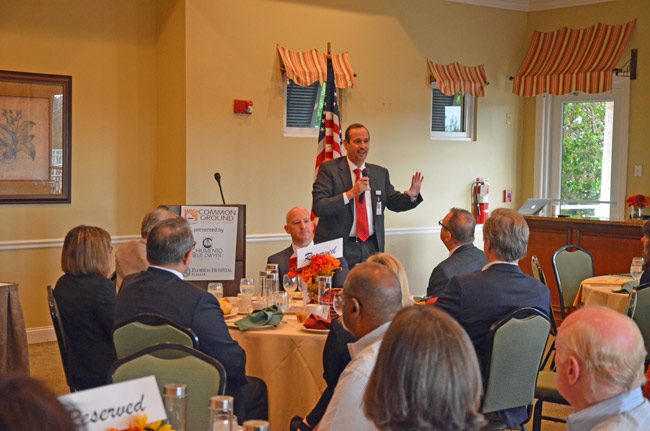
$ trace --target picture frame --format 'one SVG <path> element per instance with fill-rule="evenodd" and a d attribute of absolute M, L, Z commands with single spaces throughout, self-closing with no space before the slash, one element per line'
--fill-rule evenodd
<path fill-rule="evenodd" d="M 58 75 L 0 70 L 0 204 L 71 203 L 71 108 L 72 76 Z"/>

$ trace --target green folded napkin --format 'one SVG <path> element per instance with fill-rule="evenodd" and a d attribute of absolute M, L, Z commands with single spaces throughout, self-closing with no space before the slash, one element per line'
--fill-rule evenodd
<path fill-rule="evenodd" d="M 269 307 L 262 310 L 254 312 L 247 316 L 235 322 L 234 323 L 240 331 L 244 331 L 254 329 L 263 326 L 275 326 L 279 325 L 283 318 L 283 313 L 276 305 Z"/>

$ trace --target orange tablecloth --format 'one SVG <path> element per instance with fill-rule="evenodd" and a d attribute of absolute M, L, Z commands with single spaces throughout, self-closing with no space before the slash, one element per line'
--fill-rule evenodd
<path fill-rule="evenodd" d="M 614 275 L 606 275 L 588 278 L 582 282 L 577 296 L 574 305 L 602 305 L 625 314 L 628 308 L 629 296 L 627 293 L 614 293 L 613 290 L 619 290 L 626 283 L 634 279 L 630 276 Z"/>
<path fill-rule="evenodd" d="M 295 415 L 305 416 L 315 405 L 326 385 L 323 379 L 322 354 L 327 334 L 310 333 L 303 330 L 294 315 L 285 315 L 283 322 L 277 328 L 262 330 L 253 330 L 244 332 L 231 328 L 230 333 L 246 352 L 247 356 L 246 372 L 249 375 L 261 378 L 267 383 L 269 398 L 269 417 L 271 429 L 280 430 L 288 429 L 290 419 Z"/>
<path fill-rule="evenodd" d="M 10 373 L 20 373 L 29 374 L 29 364 L 25 323 L 20 303 L 18 289 L 18 285 L 14 283 L 6 283 L 0 282 L 0 376 Z"/>

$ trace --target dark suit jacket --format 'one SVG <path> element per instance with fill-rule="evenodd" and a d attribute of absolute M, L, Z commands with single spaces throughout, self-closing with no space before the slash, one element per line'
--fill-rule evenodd
<path fill-rule="evenodd" d="M 214 296 L 188 282 L 181 280 L 170 272 L 151 267 L 146 271 L 126 276 L 118 296 L 115 314 L 115 322 L 116 326 L 140 313 L 158 313 L 184 327 L 191 328 L 199 338 L 199 350 L 215 358 L 224 366 L 227 376 L 227 393 L 231 393 L 246 382 L 245 375 L 246 356 L 244 351 L 231 337 L 225 323 L 221 309 Z"/>
<path fill-rule="evenodd" d="M 640 285 L 643 284 L 650 282 L 650 267 L 643 272 L 639 282 Z"/>
<path fill-rule="evenodd" d="M 450 256 L 438 264 L 431 273 L 427 290 L 427 296 L 439 296 L 443 291 L 450 279 L 456 276 L 481 270 L 488 262 L 483 251 L 479 249 L 472 244 L 463 244 Z"/>
<path fill-rule="evenodd" d="M 493 265 L 484 271 L 476 272 L 462 275 L 452 278 L 436 304 L 455 318 L 468 334 L 475 348 L 484 380 L 486 376 L 486 369 L 489 347 L 486 342 L 490 326 L 506 316 L 517 308 L 524 307 L 535 307 L 547 315 L 550 309 L 550 300 L 548 288 L 534 278 L 522 273 L 519 267 L 505 263 Z M 527 418 L 525 408 L 514 408 L 499 413 L 502 419 L 511 426 Z"/>
<path fill-rule="evenodd" d="M 267 263 L 278 264 L 279 274 L 279 280 L 280 288 L 283 289 L 282 282 L 283 276 L 289 271 L 289 260 L 294 251 L 291 245 L 289 247 L 279 252 L 272 255 L 267 258 Z M 332 287 L 342 287 L 349 272 L 347 261 L 344 257 L 339 258 L 341 269 L 334 272 L 332 283 Z"/>
<path fill-rule="evenodd" d="M 312 196 L 312 207 L 314 212 L 319 218 L 314 239 L 317 243 L 342 237 L 345 245 L 353 223 L 354 204 L 351 200 L 346 206 L 341 195 L 352 187 L 352 180 L 346 156 L 320 164 L 317 177 L 313 185 Z M 398 212 L 409 210 L 416 207 L 423 199 L 420 194 L 413 203 L 408 195 L 395 190 L 390 181 L 388 170 L 380 166 L 366 163 L 366 167 L 370 183 L 371 206 L 375 233 L 379 251 L 384 251 L 385 240 L 384 229 L 384 215 L 385 208 Z M 377 215 L 377 201 L 381 201 L 381 214 Z"/>
<path fill-rule="evenodd" d="M 66 274 L 58 279 L 53 293 L 58 305 L 64 330 L 69 341 L 67 358 L 68 362 L 71 382 L 76 389 L 88 389 L 106 384 L 108 371 L 116 358 L 112 341 L 113 322 L 116 299 L 115 288 L 114 284 L 106 278 L 96 274 L 78 275 L 70 275 Z"/>

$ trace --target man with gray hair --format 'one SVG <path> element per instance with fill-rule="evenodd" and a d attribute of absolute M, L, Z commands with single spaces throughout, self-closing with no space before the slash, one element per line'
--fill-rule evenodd
<path fill-rule="evenodd" d="M 449 257 L 438 264 L 431 273 L 427 290 L 427 296 L 439 296 L 442 292 L 452 277 L 481 270 L 488 262 L 484 253 L 473 244 L 476 221 L 473 215 L 468 211 L 458 208 L 452 208 L 444 218 L 437 223 L 441 226 L 440 238 L 449 252 Z"/>
<path fill-rule="evenodd" d="M 550 308 L 549 290 L 544 285 L 532 277 L 522 273 L 517 262 L 526 256 L 529 231 L 526 221 L 516 210 L 500 208 L 493 211 L 483 227 L 484 252 L 489 262 L 482 271 L 453 277 L 435 304 L 446 311 L 459 322 L 469 335 L 476 350 L 484 381 L 486 377 L 489 348 L 488 335 L 491 325 L 505 317 L 517 308 L 524 307 L 534 307 L 548 315 Z M 527 419 L 526 409 L 522 408 L 499 412 L 499 419 L 512 428 L 518 426 Z"/>
<path fill-rule="evenodd" d="M 245 376 L 246 353 L 230 335 L 219 304 L 213 295 L 184 280 L 183 274 L 189 265 L 195 243 L 191 229 L 184 218 L 176 216 L 156 223 L 148 236 L 146 245 L 149 264 L 148 270 L 126 277 L 117 298 L 115 313 L 116 327 L 142 313 L 154 313 L 159 314 L 183 327 L 189 328 L 199 337 L 199 350 L 217 359 L 224 367 L 227 377 L 226 394 L 236 397 L 235 413 L 240 421 L 247 419 L 267 419 L 267 389 L 262 380 Z"/>
<path fill-rule="evenodd" d="M 351 360 L 342 373 L 336 386 L 332 398 L 318 427 L 320 431 L 352 430 L 359 431 L 376 429 L 372 423 L 362 412 L 362 404 L 367 382 L 375 364 L 382 339 L 396 313 L 401 309 L 401 291 L 398 279 L 386 266 L 371 262 L 365 262 L 356 265 L 349 273 L 343 288 L 343 321 L 345 328 L 357 338 L 356 342 L 348 344 Z"/>
<path fill-rule="evenodd" d="M 628 317 L 613 310 L 598 306 L 588 306 L 574 312 L 565 319 L 559 329 L 556 342 L 557 389 L 576 411 L 567 417 L 568 431 L 609 430 L 624 430 L 629 431 L 650 429 L 650 403 L 642 396 L 641 385 L 645 382 L 644 371 L 644 362 L 646 355 L 643 338 L 636 324 Z"/>
<path fill-rule="evenodd" d="M 146 252 L 146 247 L 147 237 L 149 233 L 157 223 L 163 220 L 177 217 L 178 216 L 164 207 L 159 207 L 146 214 L 142 220 L 140 229 L 141 237 L 137 240 L 130 241 L 120 246 L 115 252 L 116 274 L 116 288 L 119 290 L 125 277 L 132 274 L 144 271 L 148 268 L 148 264 Z"/>

